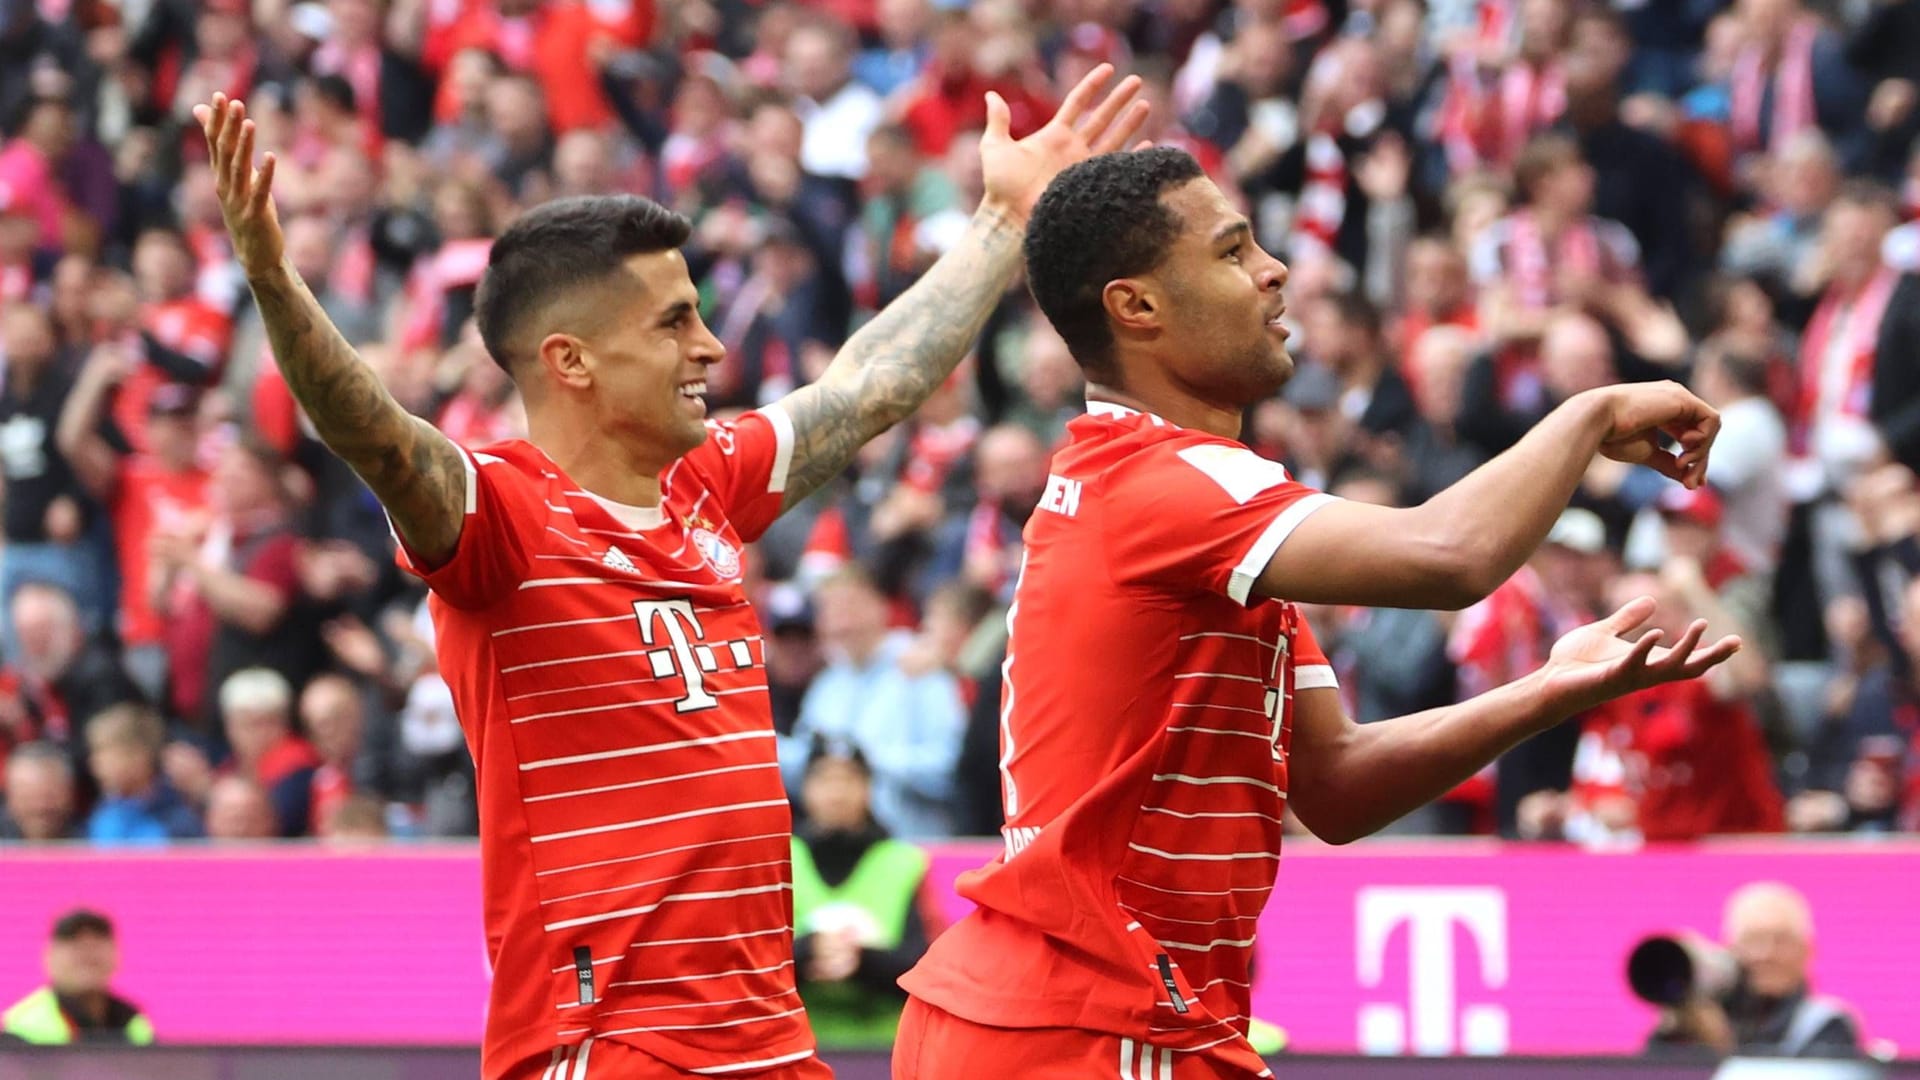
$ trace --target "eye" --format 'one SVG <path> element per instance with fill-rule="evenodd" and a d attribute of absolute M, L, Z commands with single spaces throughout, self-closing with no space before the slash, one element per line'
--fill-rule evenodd
<path fill-rule="evenodd" d="M 1224 257 L 1235 263 L 1240 263 L 1244 245 L 1241 243 L 1236 243 L 1224 253 Z"/>

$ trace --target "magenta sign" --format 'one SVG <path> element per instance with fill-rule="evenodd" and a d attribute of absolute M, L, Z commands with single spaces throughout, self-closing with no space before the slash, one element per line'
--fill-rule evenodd
<path fill-rule="evenodd" d="M 1283 861 L 1278 889 L 1261 925 L 1256 1013 L 1289 1028 L 1296 1049 L 1388 1053 L 1605 1053 L 1635 1050 L 1654 1018 L 1623 986 L 1624 955 L 1640 935 L 1678 927 L 1715 931 L 1727 893 L 1749 880 L 1784 879 L 1809 895 L 1819 927 L 1815 982 L 1858 1005 L 1870 1035 L 1920 1053 L 1920 999 L 1912 978 L 1920 959 L 1920 842 L 1871 845 L 1726 845 L 1612 856 L 1493 844 L 1373 844 L 1338 850 L 1294 846 Z M 471 1044 L 479 1039 L 487 985 L 477 858 L 472 847 L 396 847 L 366 854 L 272 848 L 139 854 L 7 850 L 0 865 L 0 1007 L 36 986 L 46 928 L 58 913 L 76 905 L 97 906 L 120 924 L 123 959 L 121 990 L 147 1008 L 162 1039 L 173 1042 Z M 993 846 L 949 845 L 936 853 L 933 886 L 956 916 L 964 908 L 949 889 L 953 876 L 993 855 Z"/>

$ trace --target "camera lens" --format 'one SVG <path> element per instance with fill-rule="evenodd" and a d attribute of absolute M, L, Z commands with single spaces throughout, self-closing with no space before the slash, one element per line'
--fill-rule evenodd
<path fill-rule="evenodd" d="M 1643 1000 L 1656 1005 L 1669 1006 L 1681 1004 L 1691 996 L 1695 975 L 1692 957 L 1680 942 L 1670 937 L 1652 937 L 1641 942 L 1630 954 L 1627 965 L 1627 977 L 1631 990 Z"/>

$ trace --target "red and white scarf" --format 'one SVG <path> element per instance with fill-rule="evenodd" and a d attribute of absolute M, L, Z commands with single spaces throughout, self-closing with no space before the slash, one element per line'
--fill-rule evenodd
<path fill-rule="evenodd" d="M 1565 112 L 1567 105 L 1564 70 L 1556 60 L 1537 66 L 1517 61 L 1506 69 L 1499 82 L 1499 102 L 1483 132 L 1484 155 L 1490 162 L 1504 166 L 1511 164 L 1530 138 L 1553 125 Z"/>
<path fill-rule="evenodd" d="M 1730 120 L 1735 149 L 1741 152 L 1777 150 L 1787 139 L 1816 125 L 1813 69 L 1813 50 L 1821 29 L 1818 19 L 1807 17 L 1796 22 L 1787 32 L 1770 73 L 1767 69 L 1767 50 L 1762 44 L 1747 45 L 1737 56 L 1730 79 Z M 1773 89 L 1769 130 L 1763 134 L 1761 119 L 1769 82 Z"/>
<path fill-rule="evenodd" d="M 1893 270 L 1883 267 L 1862 287 L 1848 294 L 1837 287 L 1828 290 L 1810 319 L 1802 341 L 1799 364 L 1802 379 L 1794 425 L 1795 438 L 1803 445 L 1815 425 L 1826 416 L 1865 417 L 1869 408 L 1879 330 L 1899 277 Z M 1836 353 L 1845 370 L 1832 370 Z M 1841 341 L 1833 340 L 1836 332 L 1845 336 Z"/>
<path fill-rule="evenodd" d="M 1308 136 L 1304 149 L 1305 171 L 1294 221 L 1292 252 L 1297 256 L 1305 250 L 1334 251 L 1347 208 L 1347 186 L 1348 174 L 1345 155 L 1336 138 L 1324 132 L 1316 132 Z"/>
<path fill-rule="evenodd" d="M 1511 215 L 1504 263 L 1507 280 L 1523 307 L 1533 310 L 1549 308 L 1555 299 L 1555 277 L 1557 272 L 1568 270 L 1599 274 L 1603 272 L 1601 244 L 1589 217 L 1566 224 L 1554 240 L 1550 251 L 1547 240 L 1531 212 L 1523 210 Z"/>

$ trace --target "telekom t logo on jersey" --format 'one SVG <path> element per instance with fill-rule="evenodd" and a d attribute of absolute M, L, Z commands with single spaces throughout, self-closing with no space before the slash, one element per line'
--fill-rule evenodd
<path fill-rule="evenodd" d="M 703 670 L 713 670 L 710 650 L 700 646 L 708 654 L 703 657 L 696 654 L 696 648 L 688 633 L 691 628 L 693 638 L 704 638 L 704 632 L 690 601 L 685 599 L 667 601 L 647 600 L 635 601 L 633 606 L 640 625 L 643 642 L 650 646 L 657 644 L 663 635 L 667 647 L 648 654 L 655 676 L 662 679 L 677 669 L 685 678 L 686 694 L 674 703 L 676 711 L 683 713 L 712 707 L 717 704 L 716 698 L 705 688 Z"/>
<path fill-rule="evenodd" d="M 1362 1052 L 1372 1054 L 1448 1054 L 1460 1050 L 1474 1054 L 1502 1054 L 1508 1046 L 1508 1014 L 1503 1007 L 1491 1004 L 1457 1005 L 1455 927 L 1465 928 L 1477 954 L 1481 980 L 1489 989 L 1501 989 L 1509 979 L 1505 893 L 1495 887 L 1378 887 L 1361 889 L 1357 897 L 1356 928 L 1357 974 L 1363 987 L 1378 987 L 1383 980 L 1388 945 L 1398 927 L 1406 926 L 1408 1004 L 1368 1003 L 1359 1010 L 1357 1040 Z"/>

